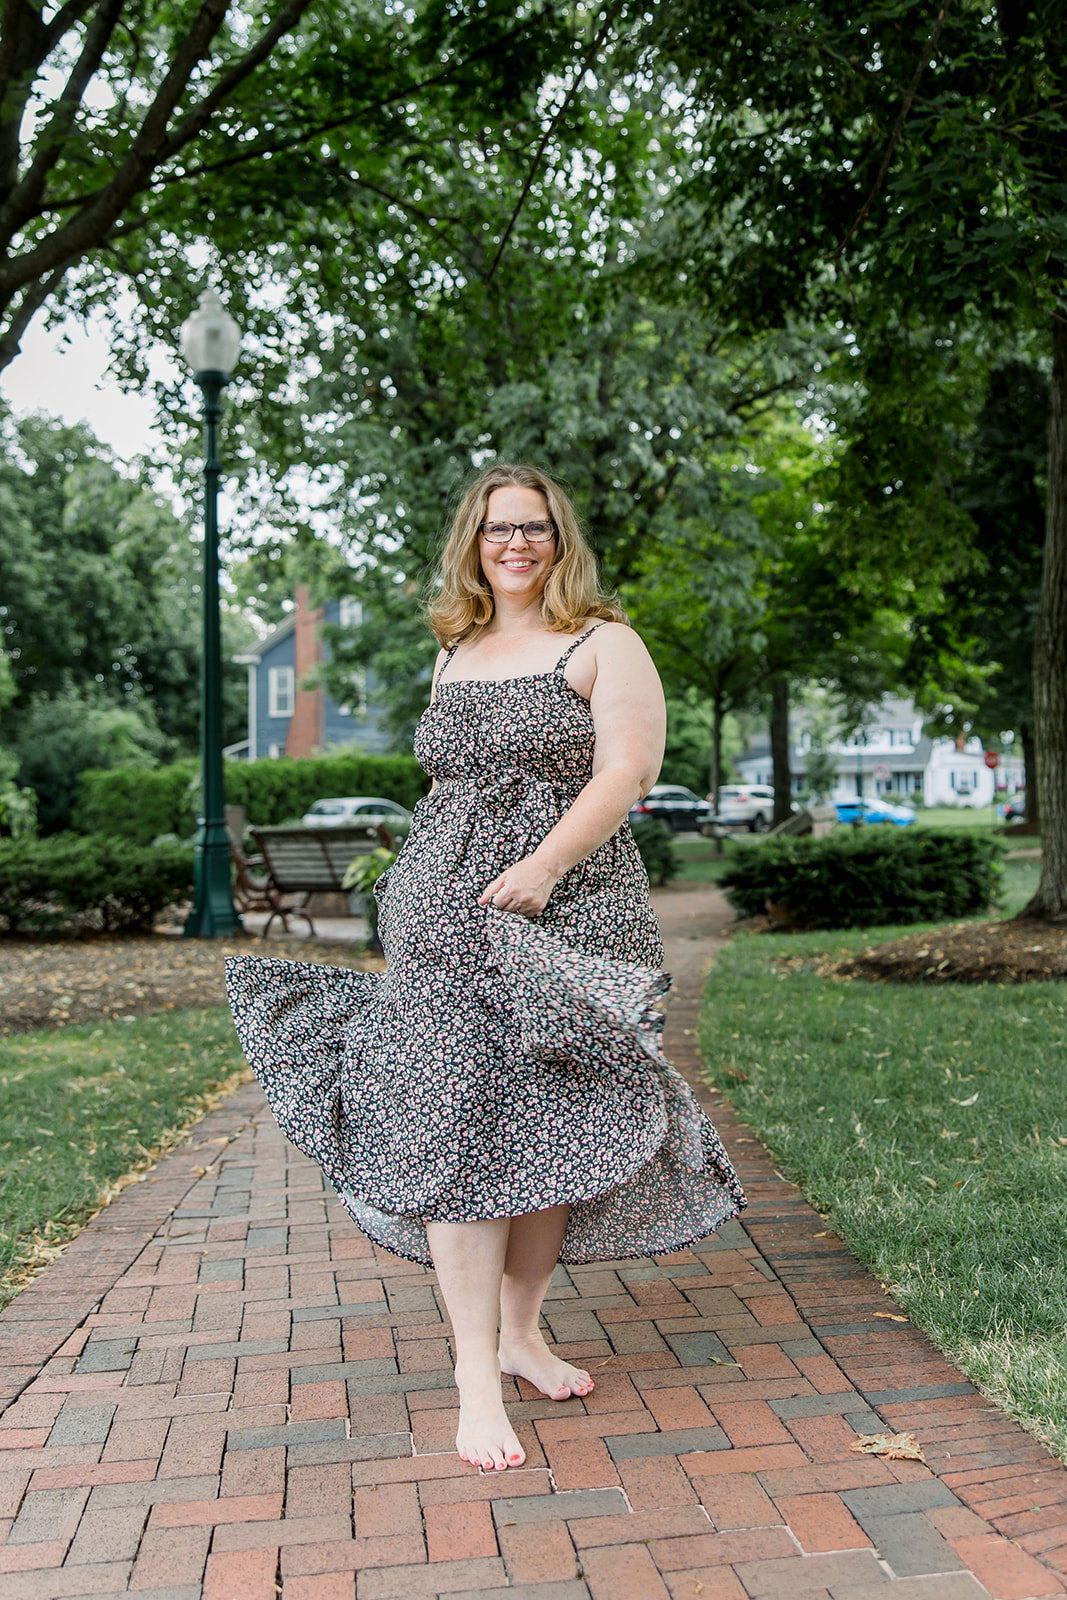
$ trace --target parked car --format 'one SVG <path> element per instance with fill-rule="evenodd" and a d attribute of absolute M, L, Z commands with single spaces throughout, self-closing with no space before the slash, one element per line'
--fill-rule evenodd
<path fill-rule="evenodd" d="M 772 823 L 774 811 L 774 788 L 767 785 L 722 785 L 718 792 L 717 822 L 723 827 L 740 829 L 745 828 L 754 833 L 764 832 Z"/>
<path fill-rule="evenodd" d="M 380 797 L 361 796 L 323 799 L 314 802 L 301 819 L 302 826 L 317 828 L 347 826 L 361 826 L 374 827 L 383 824 L 392 832 L 402 831 L 407 833 L 413 813 L 397 803 Z"/>
<path fill-rule="evenodd" d="M 907 826 L 915 821 L 915 812 L 909 808 L 892 804 L 886 801 L 862 799 L 858 798 L 836 803 L 838 821 L 849 823 L 891 823 L 898 826 Z"/>
<path fill-rule="evenodd" d="M 713 808 L 687 787 L 674 785 L 655 785 L 645 798 L 630 808 L 629 817 L 631 824 L 643 821 L 659 820 L 673 831 L 701 830 L 713 821 Z"/>

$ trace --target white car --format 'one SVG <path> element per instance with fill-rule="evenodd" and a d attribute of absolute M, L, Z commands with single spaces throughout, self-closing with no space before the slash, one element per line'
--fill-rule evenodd
<path fill-rule="evenodd" d="M 754 833 L 761 833 L 771 826 L 774 810 L 774 789 L 768 785 L 729 785 L 720 787 L 718 794 L 717 822 L 725 828 L 745 828 Z M 714 806 L 714 794 L 708 797 Z"/>
<path fill-rule="evenodd" d="M 395 802 L 379 797 L 360 796 L 323 799 L 316 801 L 301 818 L 302 826 L 317 828 L 348 826 L 360 826 L 375 827 L 383 823 L 391 832 L 402 831 L 406 833 L 410 825 L 412 813 Z"/>

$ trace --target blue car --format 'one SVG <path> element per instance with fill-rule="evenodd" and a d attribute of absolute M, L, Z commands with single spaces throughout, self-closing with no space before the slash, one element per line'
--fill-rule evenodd
<path fill-rule="evenodd" d="M 838 820 L 847 823 L 891 823 L 897 826 L 907 826 L 915 822 L 915 814 L 913 810 L 881 800 L 857 799 L 835 803 Z"/>

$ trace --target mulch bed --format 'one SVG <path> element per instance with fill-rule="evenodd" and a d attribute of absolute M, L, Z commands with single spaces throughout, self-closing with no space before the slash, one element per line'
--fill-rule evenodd
<path fill-rule="evenodd" d="M 157 934 L 140 937 L 103 936 L 54 941 L 7 938 L 0 940 L 0 1036 L 65 1025 L 193 1007 L 225 1004 L 223 962 L 228 955 L 249 954 L 309 961 L 364 970 L 384 971 L 384 961 L 353 944 L 296 938 L 191 940 Z"/>
<path fill-rule="evenodd" d="M 967 922 L 909 935 L 836 962 L 828 962 L 823 970 L 836 977 L 912 983 L 987 982 L 1017 983 L 1067 978 L 1067 927 L 1038 921 L 1003 920 L 980 923 Z"/>

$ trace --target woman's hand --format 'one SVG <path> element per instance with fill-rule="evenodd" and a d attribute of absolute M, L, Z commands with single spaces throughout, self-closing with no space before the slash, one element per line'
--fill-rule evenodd
<path fill-rule="evenodd" d="M 558 880 L 557 876 L 532 857 L 527 857 L 506 870 L 489 883 L 478 898 L 478 905 L 491 904 L 504 911 L 534 917 L 543 911 Z"/>

